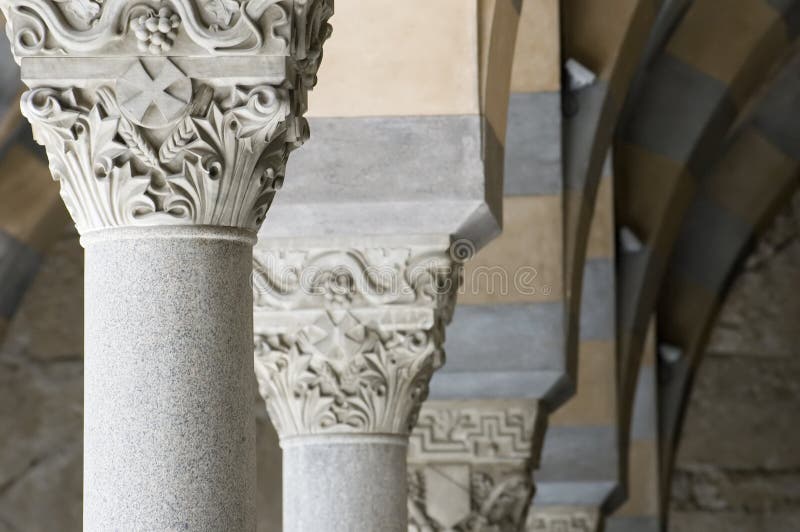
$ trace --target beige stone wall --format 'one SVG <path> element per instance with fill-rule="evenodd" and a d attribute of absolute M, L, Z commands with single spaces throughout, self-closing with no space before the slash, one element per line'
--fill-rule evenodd
<path fill-rule="evenodd" d="M 734 285 L 721 311 L 697 379 L 678 456 L 672 488 L 671 530 L 677 532 L 794 532 L 800 529 L 800 323 L 800 193 L 796 193 L 791 206 L 783 212 L 761 240 Z"/>

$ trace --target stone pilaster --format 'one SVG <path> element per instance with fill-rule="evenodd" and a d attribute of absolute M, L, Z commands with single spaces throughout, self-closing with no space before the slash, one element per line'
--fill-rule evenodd
<path fill-rule="evenodd" d="M 443 346 L 445 327 L 451 316 L 462 267 L 449 256 L 449 238 L 363 238 L 349 242 L 269 242 L 258 245 L 255 264 L 255 365 L 260 388 L 284 449 L 284 527 L 289 531 L 406 530 L 406 453 L 409 433 L 426 398 L 430 377 L 444 362 Z"/>
<path fill-rule="evenodd" d="M 28 90 L 22 97 L 22 111 L 32 124 L 35 139 L 47 149 L 51 170 L 86 247 L 84 530 L 255 530 L 255 432 L 251 410 L 252 289 L 249 281 L 256 233 L 284 176 L 288 154 L 307 138 L 306 91 L 313 87 L 333 5 L 332 0 L 163 0 L 6 0 L 1 2 L 9 40 Z"/>
<path fill-rule="evenodd" d="M 534 490 L 532 471 L 537 457 L 537 444 L 544 432 L 544 416 L 537 407 L 537 401 L 524 399 L 488 400 L 465 401 L 428 401 L 411 436 L 408 460 L 409 490 L 409 532 L 463 531 L 486 532 L 515 532 L 522 529 Z"/>
<path fill-rule="evenodd" d="M 527 523 L 527 532 L 602 532 L 604 528 L 601 514 L 598 508 L 571 506 L 538 506 L 534 505 L 531 509 Z"/>

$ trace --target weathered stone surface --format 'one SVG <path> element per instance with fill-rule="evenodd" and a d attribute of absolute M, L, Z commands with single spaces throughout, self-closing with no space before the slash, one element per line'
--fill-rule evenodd
<path fill-rule="evenodd" d="M 768 359 L 748 357 L 723 357 L 711 355 L 707 357 L 700 371 L 686 423 L 679 459 L 681 464 L 710 464 L 733 469 L 760 469 L 771 472 L 778 469 L 800 467 L 800 430 L 797 425 L 797 413 L 800 409 L 800 359 Z"/>
<path fill-rule="evenodd" d="M 735 512 L 717 512 L 713 513 L 697 512 L 674 512 L 671 517 L 670 529 L 679 532 L 787 532 L 796 532 L 800 527 L 800 512 L 791 513 L 757 514 L 752 515 Z"/>
<path fill-rule="evenodd" d="M 679 532 L 756 531 L 785 532 L 800 530 L 800 429 L 796 415 L 800 408 L 800 301 L 794 288 L 800 286 L 800 196 L 799 192 L 757 244 L 725 301 L 712 335 L 703 364 L 699 370 L 689 408 L 673 481 L 670 529 Z"/>
<path fill-rule="evenodd" d="M 722 511 L 755 514 L 759 513 L 792 512 L 800 513 L 800 470 L 787 469 L 772 471 L 760 469 L 726 469 L 710 465 L 698 466 L 684 466 L 675 475 L 673 481 L 673 506 L 677 511 L 696 512 L 718 512 Z"/>
<path fill-rule="evenodd" d="M 795 194 L 791 204 L 774 222 L 758 243 L 732 289 L 721 311 L 708 348 L 709 352 L 743 355 L 797 357 L 800 341 L 800 299 L 791 287 L 800 287 L 800 194 Z"/>

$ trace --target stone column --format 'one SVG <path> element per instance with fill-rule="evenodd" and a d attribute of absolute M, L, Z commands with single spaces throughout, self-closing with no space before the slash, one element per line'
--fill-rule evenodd
<path fill-rule="evenodd" d="M 10 42 L 29 90 L 22 98 L 22 111 L 31 122 L 36 140 L 46 147 L 52 171 L 86 248 L 84 531 L 143 530 L 255 531 L 255 430 L 252 415 L 252 316 L 250 276 L 255 235 L 282 180 L 288 153 L 305 140 L 308 128 L 303 118 L 306 90 L 312 87 L 333 2 L 324 0 L 268 0 L 245 2 L 175 0 L 131 2 L 120 0 L 93 1 L 11 0 L 2 3 Z"/>
<path fill-rule="evenodd" d="M 603 522 L 599 508 L 574 506 L 534 506 L 528 518 L 527 527 L 527 532 L 603 532 Z"/>
<path fill-rule="evenodd" d="M 255 348 L 256 372 L 268 412 L 280 436 L 284 453 L 283 476 L 284 531 L 345 532 L 360 531 L 407 532 L 407 507 L 406 457 L 409 432 L 428 393 L 428 383 L 434 371 L 442 365 L 445 326 L 452 314 L 461 268 L 449 255 L 449 238 L 430 237 L 382 238 L 363 237 L 346 240 L 261 241 L 256 254 Z"/>
<path fill-rule="evenodd" d="M 412 434 L 408 457 L 409 493 L 409 532 L 425 532 L 466 530 L 477 532 L 517 532 L 523 529 L 534 490 L 533 471 L 544 430 L 545 415 L 539 409 L 536 400 L 520 399 L 488 400 L 430 401 L 423 407 L 418 423 Z"/>

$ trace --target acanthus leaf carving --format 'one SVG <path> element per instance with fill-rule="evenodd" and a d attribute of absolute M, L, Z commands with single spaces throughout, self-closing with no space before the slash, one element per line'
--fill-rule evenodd
<path fill-rule="evenodd" d="M 440 329 L 432 324 L 391 323 L 391 319 L 369 319 L 347 311 L 341 314 L 326 312 L 314 323 L 288 333 L 259 336 L 256 341 L 256 364 L 261 393 L 266 400 L 271 418 L 282 436 L 331 432 L 388 433 L 405 434 L 415 419 L 418 408 L 427 396 L 429 379 L 442 362 Z"/>
<path fill-rule="evenodd" d="M 54 177 L 61 182 L 63 197 L 81 233 L 111 227 L 130 226 L 201 224 L 229 226 L 256 231 L 282 181 L 288 153 L 304 140 L 294 137 L 289 123 L 296 118 L 292 112 L 290 90 L 266 85 L 251 87 L 232 87 L 224 97 L 207 85 L 199 83 L 193 98 L 186 96 L 179 100 L 166 88 L 189 82 L 175 69 L 169 79 L 157 86 L 165 95 L 163 104 L 155 90 L 125 93 L 138 102 L 120 103 L 117 91 L 107 84 L 92 91 L 70 89 L 64 91 L 43 87 L 31 89 L 22 98 L 23 113 L 31 121 L 36 139 L 46 147 Z M 134 61 L 144 73 L 138 77 L 155 83 L 157 76 L 150 79 L 143 66 Z M 168 113 L 161 111 L 161 105 L 172 110 Z M 148 100 L 141 100 L 141 93 L 147 93 Z M 165 64 L 174 69 L 171 61 L 164 59 Z"/>
<path fill-rule="evenodd" d="M 316 249 L 299 251 L 256 251 L 255 314 L 255 361 L 260 390 L 272 419 L 282 437 L 309 434 L 338 433 L 380 433 L 407 434 L 415 422 L 422 403 L 427 397 L 429 380 L 444 361 L 443 343 L 445 326 L 449 319 L 460 276 L 460 266 L 451 264 L 445 249 L 423 248 Z M 385 267 L 380 276 L 376 265 Z"/>
<path fill-rule="evenodd" d="M 332 0 L 295 0 L 295 48 L 299 72 L 305 86 L 310 89 L 317 84 L 317 74 L 322 58 L 324 42 L 332 35 L 332 28 L 328 22 L 333 13 L 334 5 Z"/>

